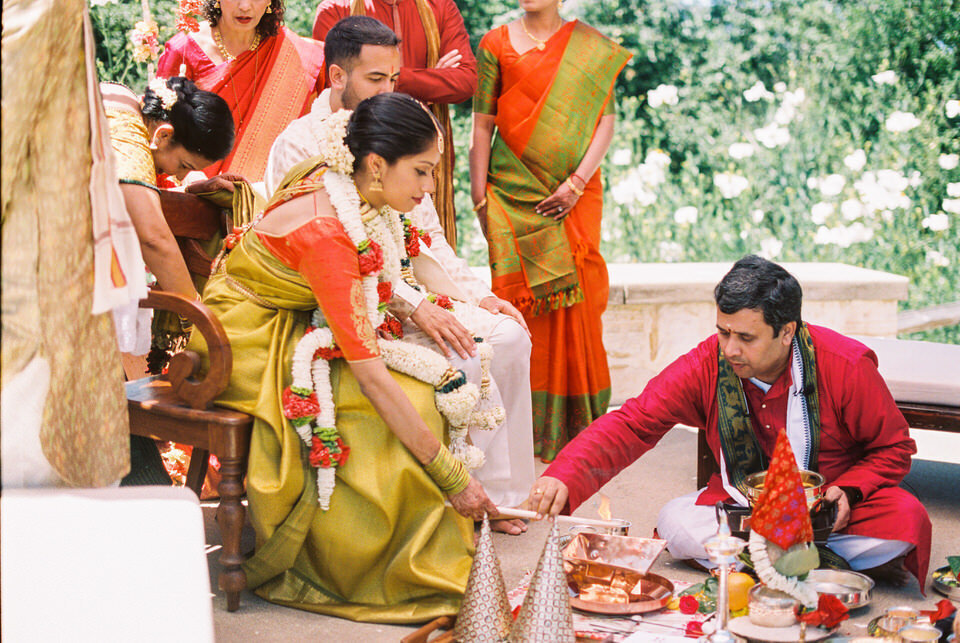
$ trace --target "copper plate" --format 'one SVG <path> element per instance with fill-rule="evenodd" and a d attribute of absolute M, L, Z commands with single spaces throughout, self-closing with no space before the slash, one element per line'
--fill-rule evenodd
<path fill-rule="evenodd" d="M 636 582 L 630 592 L 630 603 L 612 603 L 584 601 L 576 597 L 570 599 L 571 606 L 577 609 L 594 613 L 616 615 L 644 613 L 661 609 L 667 605 L 673 597 L 674 587 L 671 581 L 661 576 L 649 573 L 643 574 L 634 572 Z"/>
<path fill-rule="evenodd" d="M 575 566 L 609 566 L 644 573 L 648 571 L 666 545 L 666 540 L 602 534 L 587 532 L 579 532 L 563 548 L 562 552 L 565 563 Z M 602 582 L 602 579 L 593 582 Z"/>

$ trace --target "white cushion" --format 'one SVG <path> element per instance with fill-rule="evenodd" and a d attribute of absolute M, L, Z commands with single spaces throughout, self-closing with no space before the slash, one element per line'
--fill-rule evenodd
<path fill-rule="evenodd" d="M 129 487 L 81 490 L 48 489 L 4 490 L 1 501 L 2 525 L 2 629 L 4 641 L 176 641 L 208 642 L 214 640 L 209 574 L 206 560 L 203 518 L 196 496 L 187 489 L 168 487 Z"/>
<path fill-rule="evenodd" d="M 879 363 L 879 369 L 896 401 L 955 406 L 960 406 L 960 346 L 941 343 L 869 337 L 855 337 L 876 352 Z"/>

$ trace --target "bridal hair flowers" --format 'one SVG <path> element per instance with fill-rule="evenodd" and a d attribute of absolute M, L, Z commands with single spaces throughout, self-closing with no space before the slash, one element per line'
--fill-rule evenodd
<path fill-rule="evenodd" d="M 178 96 L 176 91 L 168 87 L 166 79 L 158 77 L 152 80 L 148 83 L 148 87 L 159 99 L 164 110 L 168 111 L 177 103 Z"/>
<path fill-rule="evenodd" d="M 342 109 L 334 113 L 323 121 L 323 126 L 318 133 L 319 135 L 321 155 L 325 160 L 329 168 L 343 175 L 352 176 L 355 157 L 345 143 L 348 122 L 353 111 Z"/>

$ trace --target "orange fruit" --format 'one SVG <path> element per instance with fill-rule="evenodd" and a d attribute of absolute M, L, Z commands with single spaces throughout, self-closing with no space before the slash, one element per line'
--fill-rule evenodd
<path fill-rule="evenodd" d="M 745 573 L 741 572 L 736 572 L 728 575 L 729 610 L 736 611 L 744 609 L 748 604 L 748 593 L 750 589 L 755 583 L 752 577 Z"/>

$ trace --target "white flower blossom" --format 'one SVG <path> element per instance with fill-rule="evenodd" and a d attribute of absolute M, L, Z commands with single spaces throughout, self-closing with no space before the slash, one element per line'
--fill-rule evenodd
<path fill-rule="evenodd" d="M 911 112 L 893 111 L 885 122 L 885 126 L 888 131 L 895 133 L 900 133 L 908 131 L 918 126 L 922 122 Z"/>
<path fill-rule="evenodd" d="M 960 182 L 953 182 L 947 184 L 947 195 L 952 198 L 960 198 Z"/>
<path fill-rule="evenodd" d="M 696 223 L 698 216 L 698 211 L 696 207 L 690 206 L 685 206 L 677 209 L 674 214 L 674 219 L 677 224 L 691 224 Z"/>
<path fill-rule="evenodd" d="M 856 199 L 851 198 L 841 202 L 840 209 L 842 215 L 845 220 L 852 221 L 862 217 L 865 211 L 863 203 Z"/>
<path fill-rule="evenodd" d="M 774 91 L 778 93 L 782 93 L 786 91 L 787 85 L 783 82 L 776 82 L 773 86 Z"/>
<path fill-rule="evenodd" d="M 755 149 L 752 144 L 744 142 L 738 142 L 730 145 L 728 149 L 729 154 L 734 160 L 739 160 L 750 157 L 754 154 Z"/>
<path fill-rule="evenodd" d="M 919 187 L 922 183 L 922 174 L 918 171 L 914 170 L 910 175 L 908 179 L 908 183 L 910 187 L 914 188 Z"/>
<path fill-rule="evenodd" d="M 835 204 L 824 202 L 818 202 L 811 207 L 811 221 L 817 225 L 821 225 L 835 212 Z"/>
<path fill-rule="evenodd" d="M 648 152 L 644 162 L 647 164 L 655 165 L 662 169 L 668 167 L 671 161 L 669 154 L 659 149 L 655 149 Z"/>
<path fill-rule="evenodd" d="M 654 89 L 648 92 L 647 97 L 648 104 L 653 108 L 658 108 L 663 105 L 676 105 L 678 102 L 678 91 L 677 87 L 672 85 L 660 84 Z"/>
<path fill-rule="evenodd" d="M 940 212 L 923 218 L 921 224 L 923 227 L 935 232 L 946 231 L 949 227 L 949 218 L 947 214 L 943 212 Z"/>
<path fill-rule="evenodd" d="M 945 170 L 954 170 L 960 163 L 960 155 L 956 154 L 941 154 L 938 159 L 938 163 L 941 168 Z"/>
<path fill-rule="evenodd" d="M 636 202 L 645 207 L 653 204 L 656 200 L 656 194 L 645 188 L 639 177 L 636 168 L 629 173 L 619 182 L 611 188 L 611 195 L 615 202 L 622 204 L 626 204 Z"/>
<path fill-rule="evenodd" d="M 926 251 L 926 260 L 935 266 L 940 267 L 946 267 L 950 265 L 950 260 L 942 253 L 936 250 L 931 250 Z"/>
<path fill-rule="evenodd" d="M 100 6 L 104 6 L 114 3 L 118 0 L 91 0 L 90 3 L 91 7 Z"/>
<path fill-rule="evenodd" d="M 760 256 L 769 259 L 774 259 L 779 255 L 783 247 L 783 243 L 779 240 L 774 238 L 767 238 L 761 241 L 761 245 Z"/>
<path fill-rule="evenodd" d="M 953 214 L 960 214 L 960 199 L 952 199 L 948 198 L 943 200 L 942 205 L 942 209 L 946 212 Z"/>
<path fill-rule="evenodd" d="M 675 262 L 680 260 L 683 255 L 683 246 L 677 242 L 673 241 L 661 241 L 658 245 L 661 259 L 666 262 Z"/>
<path fill-rule="evenodd" d="M 819 184 L 819 178 L 811 176 L 807 178 L 806 184 L 808 189 L 813 190 L 818 188 Z"/>
<path fill-rule="evenodd" d="M 632 153 L 630 149 L 626 148 L 621 148 L 614 152 L 611 160 L 614 165 L 622 166 L 623 165 L 629 165 L 632 157 Z"/>
<path fill-rule="evenodd" d="M 845 157 L 843 161 L 845 166 L 853 172 L 859 172 L 866 165 L 866 156 L 864 150 L 858 149 Z"/>
<path fill-rule="evenodd" d="M 945 110 L 947 118 L 954 118 L 960 115 L 960 100 L 955 99 L 951 99 L 946 102 L 945 106 Z"/>
<path fill-rule="evenodd" d="M 749 182 L 747 178 L 733 173 L 726 172 L 715 175 L 714 180 L 714 184 L 719 190 L 723 198 L 728 199 L 736 198 L 738 196 L 749 187 Z"/>
<path fill-rule="evenodd" d="M 842 175 L 836 174 L 831 174 L 819 180 L 818 185 L 820 192 L 826 196 L 835 196 L 841 193 L 845 184 L 846 180 Z"/>
<path fill-rule="evenodd" d="M 751 212 L 751 218 L 755 224 L 759 224 L 764 220 L 765 214 L 763 210 L 759 209 L 756 209 Z"/>
<path fill-rule="evenodd" d="M 790 140 L 790 134 L 788 130 L 780 126 L 776 122 L 772 122 L 765 127 L 754 130 L 754 134 L 758 141 L 767 148 L 772 149 L 787 144 Z"/>
<path fill-rule="evenodd" d="M 776 110 L 773 121 L 781 125 L 786 125 L 793 121 L 796 116 L 796 108 L 793 104 L 785 102 Z"/>
<path fill-rule="evenodd" d="M 797 107 L 805 101 L 806 96 L 805 89 L 801 87 L 793 91 L 788 91 L 784 93 L 783 104 L 792 106 L 793 107 Z"/>
<path fill-rule="evenodd" d="M 814 243 L 821 245 L 836 245 L 842 248 L 846 248 L 855 243 L 861 243 L 866 242 L 873 238 L 873 230 L 867 227 L 860 222 L 856 222 L 848 226 L 839 225 L 833 228 L 828 228 L 824 226 L 820 226 L 817 231 L 815 236 Z"/>
<path fill-rule="evenodd" d="M 880 85 L 891 84 L 895 84 L 899 78 L 894 70 L 885 70 L 870 77 L 874 82 Z"/>
<path fill-rule="evenodd" d="M 774 94 L 768 91 L 762 81 L 757 81 L 754 85 L 742 93 L 744 97 L 748 102 L 756 102 L 762 99 L 770 100 L 776 97 Z"/>
<path fill-rule="evenodd" d="M 865 209 L 864 214 L 871 214 L 878 211 L 909 208 L 911 204 L 910 198 L 906 196 L 904 192 L 909 186 L 909 179 L 898 171 L 887 169 L 882 169 L 877 171 L 868 171 L 863 174 L 860 179 L 854 182 L 854 186 Z"/>

